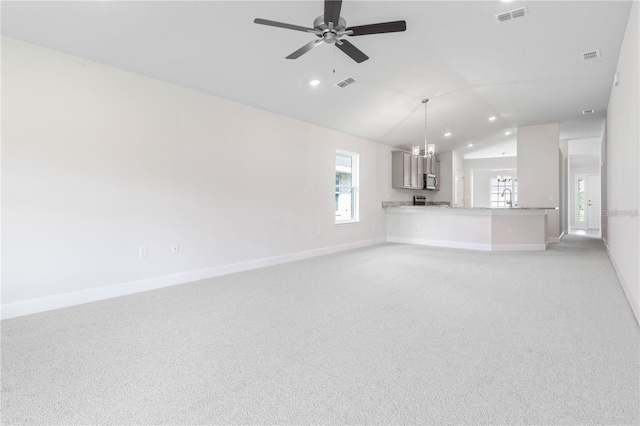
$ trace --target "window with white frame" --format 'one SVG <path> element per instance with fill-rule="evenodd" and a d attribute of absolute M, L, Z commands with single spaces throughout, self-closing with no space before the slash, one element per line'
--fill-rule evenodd
<path fill-rule="evenodd" d="M 351 152 L 336 150 L 335 175 L 335 222 L 339 223 L 358 222 L 358 190 L 359 180 L 358 175 L 359 155 Z"/>
<path fill-rule="evenodd" d="M 491 197 L 491 207 L 517 207 L 517 179 L 496 177 L 491 179 L 490 197 Z"/>

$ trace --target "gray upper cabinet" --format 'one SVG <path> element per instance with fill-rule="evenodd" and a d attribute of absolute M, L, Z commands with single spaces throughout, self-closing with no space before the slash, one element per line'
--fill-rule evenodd
<path fill-rule="evenodd" d="M 415 157 L 411 155 L 411 153 L 404 151 L 392 151 L 392 188 L 411 189 L 423 189 L 424 181 L 423 182 L 424 164 L 424 159 L 421 157 Z"/>
<path fill-rule="evenodd" d="M 437 171 L 438 166 L 437 157 L 435 156 L 431 156 L 429 157 L 424 159 L 425 169 L 424 173 L 428 173 L 437 174 L 438 169 Z"/>

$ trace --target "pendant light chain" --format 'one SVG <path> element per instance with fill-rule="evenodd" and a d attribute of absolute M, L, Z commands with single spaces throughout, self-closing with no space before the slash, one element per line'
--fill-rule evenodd
<path fill-rule="evenodd" d="M 428 158 L 435 154 L 435 145 L 429 145 L 427 138 L 427 104 L 430 99 L 425 99 L 421 101 L 425 106 L 424 134 L 424 152 L 423 157 Z M 412 156 L 420 156 L 420 146 L 415 144 L 412 148 Z M 431 147 L 431 152 L 430 150 Z"/>
<path fill-rule="evenodd" d="M 424 141 L 424 157 L 427 157 L 428 153 L 427 140 L 427 104 L 429 100 L 430 99 L 425 99 L 421 102 L 423 102 L 425 106 L 425 117 L 424 130 L 425 134 Z"/>

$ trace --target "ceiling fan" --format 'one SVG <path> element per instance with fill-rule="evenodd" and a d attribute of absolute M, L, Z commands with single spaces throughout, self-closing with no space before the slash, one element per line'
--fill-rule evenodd
<path fill-rule="evenodd" d="M 370 58 L 348 41 L 340 38 L 346 35 L 351 36 L 355 36 L 406 31 L 406 24 L 405 20 L 357 26 L 347 28 L 346 22 L 340 15 L 342 0 L 325 0 L 324 5 L 324 14 L 314 19 L 313 28 L 305 27 L 258 18 L 254 19 L 254 23 L 310 33 L 315 34 L 319 39 L 310 42 L 286 57 L 288 59 L 296 59 L 313 48 L 323 43 L 334 44 L 342 51 L 358 63 L 360 63 Z"/>

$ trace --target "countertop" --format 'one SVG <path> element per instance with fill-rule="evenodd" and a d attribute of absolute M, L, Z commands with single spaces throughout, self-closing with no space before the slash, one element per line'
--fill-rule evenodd
<path fill-rule="evenodd" d="M 426 206 L 415 206 L 412 201 L 382 201 L 382 207 L 449 207 L 451 203 L 447 202 L 434 202 L 428 201 Z"/>
<path fill-rule="evenodd" d="M 437 209 L 466 210 L 555 210 L 559 207 L 500 207 L 496 208 L 488 207 L 450 207 L 448 202 L 434 202 L 425 206 L 421 205 L 413 205 L 413 203 L 409 201 L 382 201 L 382 207 L 385 208 L 389 207 L 392 208 L 399 208 L 432 209 Z"/>

